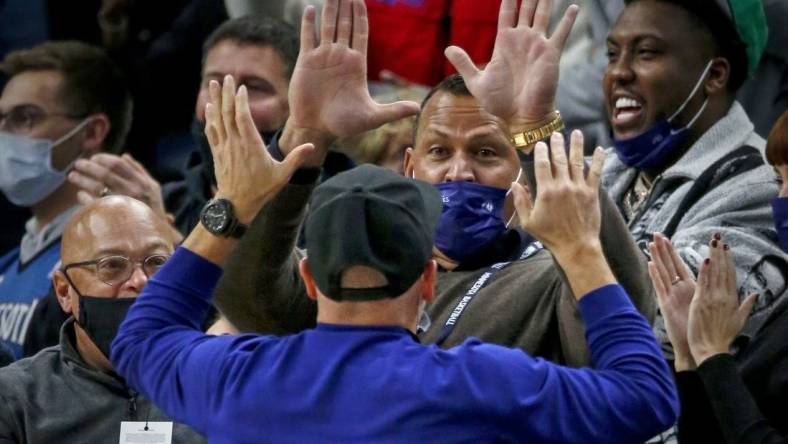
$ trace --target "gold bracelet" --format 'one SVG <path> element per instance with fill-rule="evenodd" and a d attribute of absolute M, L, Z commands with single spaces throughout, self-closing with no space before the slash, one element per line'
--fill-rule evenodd
<path fill-rule="evenodd" d="M 556 117 L 551 121 L 541 127 L 524 131 L 511 134 L 511 140 L 515 147 L 519 149 L 528 147 L 539 141 L 544 139 L 551 135 L 553 132 L 562 130 L 565 127 L 559 111 L 555 111 Z"/>

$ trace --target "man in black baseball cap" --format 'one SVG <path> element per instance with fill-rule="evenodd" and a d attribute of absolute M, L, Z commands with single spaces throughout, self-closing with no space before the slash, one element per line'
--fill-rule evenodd
<path fill-rule="evenodd" d="M 560 134 L 552 137 L 552 155 L 544 143 L 536 144 L 535 159 L 538 190 L 536 201 L 519 183 L 512 186 L 520 224 L 548 247 L 568 275 L 597 369 L 576 369 L 552 364 L 518 349 L 486 344 L 473 337 L 447 350 L 419 343 L 415 335 L 420 312 L 434 298 L 437 264 L 431 253 L 442 200 L 434 186 L 368 165 L 338 175 L 315 188 L 306 221 L 307 256 L 300 261 L 300 273 L 309 296 L 318 301 L 317 327 L 292 336 L 208 336 L 198 330 L 228 256 L 236 245 L 239 230 L 275 199 L 313 148 L 303 144 L 280 163 L 270 156 L 250 117 L 246 88 L 242 86 L 236 94 L 234 81 L 228 75 L 220 95 L 218 82 L 211 82 L 211 104 L 206 109 L 208 137 L 214 154 L 219 197 L 184 243 L 150 281 L 126 317 L 111 348 L 113 365 L 131 386 L 153 399 L 166 413 L 196 428 L 212 442 L 641 442 L 673 424 L 678 413 L 678 401 L 670 373 L 647 321 L 639 314 L 607 265 L 599 239 L 601 219 L 598 190 L 603 158 L 599 148 L 585 177 L 582 137 L 573 133 L 569 157 Z"/>

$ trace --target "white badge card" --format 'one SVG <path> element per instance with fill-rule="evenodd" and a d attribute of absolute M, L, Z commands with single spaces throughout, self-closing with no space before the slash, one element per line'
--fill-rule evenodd
<path fill-rule="evenodd" d="M 121 423 L 119 444 L 171 444 L 172 438 L 173 423 L 169 421 L 157 422 L 133 421 L 122 421 Z"/>

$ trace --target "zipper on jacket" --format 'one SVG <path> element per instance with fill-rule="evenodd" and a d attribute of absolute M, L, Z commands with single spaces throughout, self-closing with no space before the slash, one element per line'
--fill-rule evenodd
<path fill-rule="evenodd" d="M 134 390 L 129 390 L 128 409 L 128 413 L 131 420 L 134 421 L 136 420 L 137 410 L 137 392 L 133 391 Z"/>

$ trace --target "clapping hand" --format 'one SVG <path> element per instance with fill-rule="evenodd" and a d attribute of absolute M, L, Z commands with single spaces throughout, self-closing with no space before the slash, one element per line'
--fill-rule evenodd
<path fill-rule="evenodd" d="M 690 351 L 687 339 L 687 326 L 690 306 L 696 286 L 694 277 L 678 254 L 669 240 L 663 235 L 659 233 L 655 233 L 649 247 L 651 255 L 651 260 L 648 265 L 648 270 L 657 295 L 659 308 L 664 318 L 667 335 L 674 349 L 675 361 L 675 367 L 677 371 L 694 369 L 696 365 Z"/>
<path fill-rule="evenodd" d="M 735 266 L 729 246 L 716 236 L 710 243 L 710 256 L 701 264 L 694 296 L 690 305 L 688 320 L 687 335 L 690 351 L 697 365 L 701 365 L 706 359 L 717 354 L 728 352 L 733 341 L 744 325 L 757 298 L 757 294 L 750 294 L 740 305 L 738 297 Z"/>
<path fill-rule="evenodd" d="M 478 69 L 464 50 L 455 46 L 446 49 L 446 56 L 463 77 L 470 92 L 487 111 L 503 119 L 514 130 L 528 129 L 544 121 L 553 111 L 558 82 L 560 56 L 578 12 L 578 8 L 575 4 L 568 8 L 551 36 L 547 35 L 552 8 L 552 0 L 523 0 L 518 14 L 516 0 L 503 0 L 499 11 L 498 30 L 491 60 L 482 70 Z"/>

